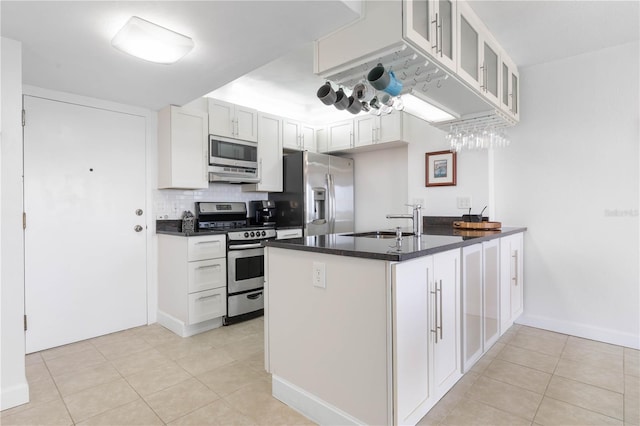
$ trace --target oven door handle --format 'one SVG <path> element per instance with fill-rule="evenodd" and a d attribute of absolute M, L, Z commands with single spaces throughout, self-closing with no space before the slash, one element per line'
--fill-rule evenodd
<path fill-rule="evenodd" d="M 230 250 L 239 250 L 255 248 L 261 248 L 263 244 L 259 243 L 253 243 L 249 244 L 245 244 L 229 245 L 228 248 Z"/>

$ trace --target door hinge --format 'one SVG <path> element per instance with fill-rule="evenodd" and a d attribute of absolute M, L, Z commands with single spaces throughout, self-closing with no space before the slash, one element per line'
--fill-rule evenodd
<path fill-rule="evenodd" d="M 24 128 L 26 121 L 26 117 L 25 119 L 26 113 L 24 109 L 22 111 L 22 125 Z"/>
<path fill-rule="evenodd" d="M 27 315 L 24 315 L 24 331 L 27 331 Z"/>
<path fill-rule="evenodd" d="M 26 229 L 26 223 L 27 219 L 26 216 L 26 212 L 23 212 L 23 229 Z"/>

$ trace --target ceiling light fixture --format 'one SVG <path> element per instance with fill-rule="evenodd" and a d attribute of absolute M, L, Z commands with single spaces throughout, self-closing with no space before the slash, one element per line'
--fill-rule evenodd
<path fill-rule="evenodd" d="M 410 93 L 402 96 L 405 112 L 433 123 L 452 120 L 460 117 L 457 117 L 446 111 L 442 108 L 434 105 L 432 101 L 425 97 L 419 92 L 413 89 Z"/>
<path fill-rule="evenodd" d="M 112 40 L 112 46 L 121 51 L 147 61 L 164 64 L 171 64 L 176 62 L 183 57 L 193 49 L 194 43 L 191 38 L 135 16 L 133 16 L 127 22 L 118 32 Z"/>

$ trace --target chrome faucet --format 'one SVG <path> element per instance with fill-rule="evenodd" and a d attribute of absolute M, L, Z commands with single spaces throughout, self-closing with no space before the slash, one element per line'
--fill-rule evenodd
<path fill-rule="evenodd" d="M 420 236 L 422 233 L 422 219 L 421 210 L 422 206 L 419 204 L 412 205 L 406 204 L 413 208 L 413 214 L 387 214 L 386 217 L 388 219 L 411 219 L 413 227 L 413 232 L 415 236 Z"/>

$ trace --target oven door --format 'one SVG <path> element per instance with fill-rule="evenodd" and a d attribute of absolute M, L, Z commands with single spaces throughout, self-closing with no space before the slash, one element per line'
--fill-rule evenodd
<path fill-rule="evenodd" d="M 259 242 L 252 244 L 229 245 L 227 256 L 228 269 L 228 294 L 232 294 L 244 291 L 263 288 L 264 284 L 264 249 Z"/>

